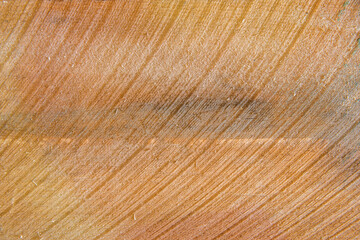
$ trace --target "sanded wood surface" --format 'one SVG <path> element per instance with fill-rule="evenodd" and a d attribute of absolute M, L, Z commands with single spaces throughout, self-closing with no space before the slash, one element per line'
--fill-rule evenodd
<path fill-rule="evenodd" d="M 166 0 L 0 0 L 0 239 L 250 239 L 360 239 L 360 1 L 356 0 Z"/>

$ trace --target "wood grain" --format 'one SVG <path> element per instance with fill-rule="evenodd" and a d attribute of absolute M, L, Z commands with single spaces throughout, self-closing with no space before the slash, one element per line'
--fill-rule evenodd
<path fill-rule="evenodd" d="M 0 239 L 273 239 L 360 239 L 360 2 L 356 0 L 240 0 L 236 1 L 208 0 L 153 0 L 0 0 Z"/>

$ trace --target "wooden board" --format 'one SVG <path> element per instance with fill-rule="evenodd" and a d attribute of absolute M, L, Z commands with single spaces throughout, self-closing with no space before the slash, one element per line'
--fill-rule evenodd
<path fill-rule="evenodd" d="M 360 26 L 360 0 L 244 0 L 231 1 L 211 0 L 151 0 L 0 0 L 0 239 L 336 239 L 360 239 Z"/>

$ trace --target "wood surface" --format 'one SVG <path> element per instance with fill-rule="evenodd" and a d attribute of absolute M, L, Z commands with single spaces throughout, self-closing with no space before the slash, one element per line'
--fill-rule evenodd
<path fill-rule="evenodd" d="M 0 0 L 0 239 L 231 239 L 360 239 L 360 0 L 354 0 L 165 0 Z"/>

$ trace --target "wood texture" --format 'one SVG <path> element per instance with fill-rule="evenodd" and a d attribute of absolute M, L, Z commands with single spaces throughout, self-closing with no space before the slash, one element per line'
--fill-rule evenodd
<path fill-rule="evenodd" d="M 360 239 L 360 8 L 360 0 L 239 0 L 235 1 L 208 0 L 151 0 L 0 0 L 0 239 L 276 239 Z"/>

